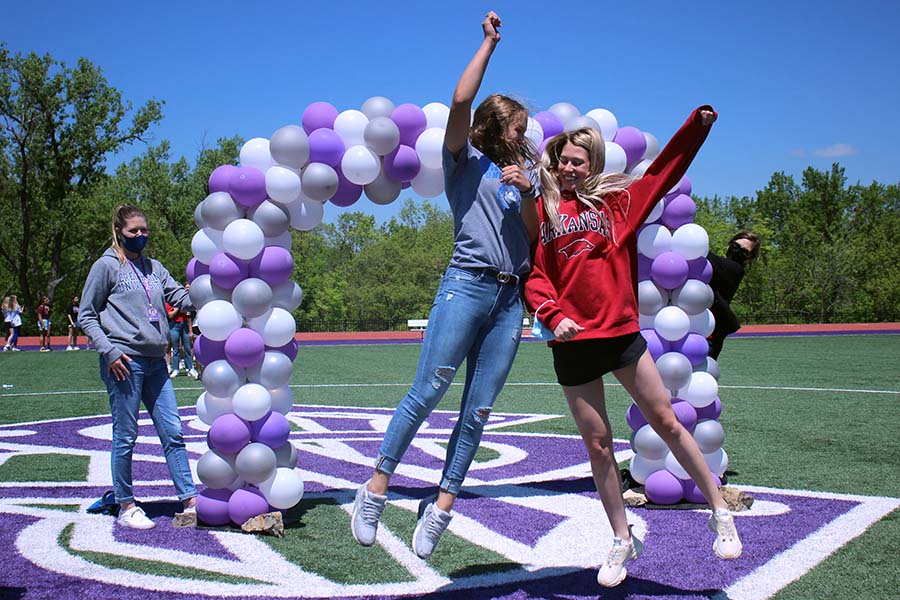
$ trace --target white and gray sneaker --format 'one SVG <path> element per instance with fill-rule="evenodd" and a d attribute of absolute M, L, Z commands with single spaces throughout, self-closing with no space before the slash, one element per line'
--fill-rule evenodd
<path fill-rule="evenodd" d="M 713 547 L 715 553 L 719 558 L 726 559 L 735 559 L 741 556 L 742 550 L 742 544 L 739 538 L 734 521 L 733 515 L 727 510 L 715 510 L 710 517 L 708 524 L 710 530 L 717 534 Z"/>
<path fill-rule="evenodd" d="M 453 515 L 437 507 L 436 504 L 427 499 L 420 502 L 419 513 L 419 518 L 413 536 L 413 549 L 416 555 L 423 559 L 429 558 L 433 552 L 442 534 L 450 523 Z"/>
<path fill-rule="evenodd" d="M 117 523 L 122 526 L 135 529 L 144 530 L 155 528 L 155 523 L 147 517 L 144 511 L 139 506 L 134 506 L 122 512 L 121 512 L 117 519 Z"/>
<path fill-rule="evenodd" d="M 629 526 L 630 541 L 626 542 L 618 537 L 613 537 L 613 544 L 605 562 L 600 566 L 597 576 L 597 580 L 600 585 L 606 587 L 614 587 L 621 583 L 625 578 L 627 574 L 625 563 L 632 560 L 636 560 L 641 554 L 643 550 L 643 542 L 636 537 Z"/>
<path fill-rule="evenodd" d="M 367 483 L 364 483 L 357 491 L 352 511 L 351 526 L 351 531 L 354 538 L 360 545 L 368 547 L 374 544 L 376 537 L 378 525 L 387 500 L 387 496 L 372 493 L 367 490 Z"/>

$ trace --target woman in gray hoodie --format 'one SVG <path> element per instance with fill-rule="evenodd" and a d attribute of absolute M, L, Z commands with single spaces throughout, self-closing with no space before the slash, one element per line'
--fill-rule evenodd
<path fill-rule="evenodd" d="M 179 497 L 187 511 L 193 511 L 197 492 L 192 479 L 173 387 L 169 378 L 164 357 L 168 342 L 168 328 L 164 305 L 165 301 L 183 310 L 191 308 L 188 291 L 178 283 L 160 263 L 143 255 L 149 232 L 145 213 L 134 205 L 120 205 L 115 209 L 112 222 L 112 245 L 93 265 L 83 288 L 79 323 L 100 354 L 100 375 L 107 387 L 113 424 L 111 465 L 114 492 L 121 509 L 117 522 L 122 526 L 138 529 L 150 529 L 156 525 L 135 502 L 132 490 L 132 454 L 138 435 L 138 414 L 142 401 L 150 415 L 164 449 L 165 459 Z"/>

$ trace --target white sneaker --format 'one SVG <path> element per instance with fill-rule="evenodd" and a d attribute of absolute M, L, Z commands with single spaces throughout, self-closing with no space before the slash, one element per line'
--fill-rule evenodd
<path fill-rule="evenodd" d="M 169 374 L 170 379 L 173 379 L 177 377 L 179 373 L 180 372 L 176 369 L 172 369 L 169 373 Z"/>
<path fill-rule="evenodd" d="M 73 351 L 77 351 L 80 350 L 80 347 L 76 346 L 73 346 L 72 349 Z"/>
<path fill-rule="evenodd" d="M 420 506 L 420 516 L 413 535 L 413 549 L 416 555 L 423 559 L 429 558 L 433 552 L 442 534 L 446 529 L 453 515 L 439 508 L 432 502 L 426 504 L 427 500 L 423 500 Z"/>
<path fill-rule="evenodd" d="M 75 349 L 71 346 L 67 346 L 66 349 L 66 351 L 71 351 Z"/>
<path fill-rule="evenodd" d="M 200 376 L 199 375 L 198 371 L 193 368 L 188 371 L 187 375 L 195 380 L 198 380 Z"/>
<path fill-rule="evenodd" d="M 50 350 L 50 348 L 45 347 L 41 347 L 39 351 L 40 352 L 49 352 Z"/>
<path fill-rule="evenodd" d="M 5 345 L 3 348 L 3 352 L 6 352 L 11 350 L 11 347 L 9 345 Z"/>
<path fill-rule="evenodd" d="M 367 490 L 367 483 L 363 483 L 358 490 L 354 502 L 351 521 L 351 531 L 354 538 L 360 545 L 368 547 L 374 544 L 377 532 L 378 524 L 386 503 L 387 496 L 375 494 Z"/>
<path fill-rule="evenodd" d="M 600 585 L 606 587 L 615 587 L 625 579 L 627 572 L 625 565 L 628 561 L 635 560 L 640 556 L 643 550 L 643 543 L 632 533 L 632 526 L 628 526 L 631 539 L 628 543 L 618 537 L 614 537 L 612 546 L 605 562 L 600 566 L 597 576 L 597 580 Z"/>
<path fill-rule="evenodd" d="M 117 519 L 117 523 L 124 527 L 141 530 L 147 530 L 155 527 L 155 523 L 147 517 L 144 511 L 139 506 L 134 506 L 129 509 L 121 513 Z"/>
<path fill-rule="evenodd" d="M 708 524 L 710 530 L 717 534 L 713 547 L 715 553 L 719 558 L 726 559 L 735 559 L 741 556 L 742 550 L 742 544 L 739 538 L 734 521 L 733 515 L 727 510 L 716 510 L 711 514 Z"/>

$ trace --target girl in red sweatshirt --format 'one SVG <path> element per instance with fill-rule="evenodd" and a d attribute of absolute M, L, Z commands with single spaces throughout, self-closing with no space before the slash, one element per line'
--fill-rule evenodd
<path fill-rule="evenodd" d="M 625 563 L 640 556 L 643 543 L 629 530 L 621 492 L 621 478 L 613 451 L 611 430 L 606 412 L 602 375 L 612 372 L 715 509 L 708 525 L 717 535 L 713 550 L 720 558 L 738 558 L 742 548 L 730 513 L 693 437 L 676 419 L 668 394 L 640 332 L 636 294 L 636 232 L 658 201 L 681 179 L 705 139 L 717 115 L 709 105 L 697 108 L 639 180 L 622 174 L 604 174 L 605 156 L 604 142 L 596 129 L 584 128 L 560 134 L 548 141 L 541 164 L 542 197 L 538 200 L 540 231 L 531 274 L 525 288 L 526 298 L 535 315 L 556 338 L 550 344 L 557 377 L 588 452 L 594 480 L 615 537 L 607 559 L 598 570 L 598 582 L 608 588 L 619 584 L 626 576 Z"/>

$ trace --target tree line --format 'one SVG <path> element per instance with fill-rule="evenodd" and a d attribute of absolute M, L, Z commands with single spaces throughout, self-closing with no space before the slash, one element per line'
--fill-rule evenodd
<path fill-rule="evenodd" d="M 164 103 L 153 99 L 136 108 L 106 80 L 100 68 L 83 58 L 72 68 L 47 56 L 12 54 L 0 43 L 0 290 L 4 296 L 14 292 L 29 310 L 24 332 L 34 333 L 33 311 L 42 295 L 50 297 L 56 322 L 64 322 L 63 307 L 80 289 L 92 262 L 109 246 L 112 208 L 123 201 L 138 204 L 147 212 L 152 230 L 151 253 L 181 279 L 191 254 L 190 242 L 195 230 L 193 210 L 205 196 L 208 177 L 218 164 L 237 164 L 241 138 L 220 138 L 213 147 L 202 148 L 193 160 L 173 157 L 167 141 L 147 146 L 142 154 L 110 171 L 105 162 L 130 145 L 143 143 L 163 116 Z M 739 290 L 733 306 L 745 322 L 874 322 L 900 319 L 900 187 L 896 184 L 849 185 L 841 165 L 834 164 L 828 172 L 809 167 L 799 180 L 779 172 L 753 197 L 697 198 L 697 222 L 709 232 L 711 249 L 724 253 L 726 241 L 738 230 L 751 229 L 763 236 L 762 252 Z M 333 223 L 322 223 L 310 232 L 294 232 L 295 278 L 304 290 L 304 303 L 296 312 L 299 331 L 339 329 L 399 329 L 411 318 L 426 318 L 440 277 L 449 259 L 453 234 L 452 216 L 444 206 L 408 197 L 397 215 L 381 225 L 363 210 L 343 209 Z"/>

